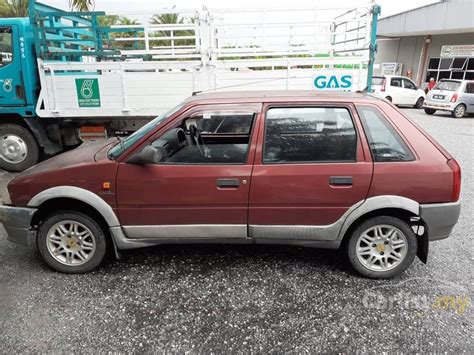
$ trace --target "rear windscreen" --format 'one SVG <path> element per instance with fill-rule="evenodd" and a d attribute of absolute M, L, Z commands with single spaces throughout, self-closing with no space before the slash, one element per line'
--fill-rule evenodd
<path fill-rule="evenodd" d="M 441 81 L 436 85 L 435 89 L 442 90 L 453 91 L 457 91 L 462 83 L 455 81 Z"/>
<path fill-rule="evenodd" d="M 375 85 L 382 85 L 383 79 L 385 78 L 381 77 L 373 77 L 372 84 Z"/>

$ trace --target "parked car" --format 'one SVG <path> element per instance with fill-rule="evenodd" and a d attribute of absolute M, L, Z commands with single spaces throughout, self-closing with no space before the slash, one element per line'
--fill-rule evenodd
<path fill-rule="evenodd" d="M 418 88 L 410 78 L 401 76 L 387 75 L 383 76 L 373 76 L 373 85 L 374 93 L 376 96 L 384 98 L 392 102 L 396 105 L 412 106 L 416 108 L 422 108 L 426 95 L 424 91 Z"/>
<path fill-rule="evenodd" d="M 107 249 L 113 249 L 118 257 L 122 250 L 171 243 L 202 243 L 283 244 L 327 248 L 344 248 L 352 265 L 362 275 L 373 278 L 388 278 L 403 272 L 417 256 L 426 263 L 429 242 L 448 237 L 457 221 L 460 210 L 460 168 L 455 159 L 428 135 L 385 100 L 361 94 L 314 93 L 310 91 L 257 92 L 202 93 L 191 97 L 171 111 L 158 117 L 122 141 L 113 138 L 103 142 L 85 145 L 41 163 L 23 172 L 8 184 L 9 201 L 0 208 L 0 217 L 11 241 L 26 244 L 36 244 L 46 263 L 54 269 L 67 273 L 80 273 L 93 270 L 101 263 Z"/>
<path fill-rule="evenodd" d="M 469 80 L 442 79 L 438 83 L 428 94 L 424 106 L 425 113 L 432 115 L 438 110 L 451 112 L 451 115 L 456 118 L 462 118 L 467 113 L 474 113 L 474 81 Z"/>

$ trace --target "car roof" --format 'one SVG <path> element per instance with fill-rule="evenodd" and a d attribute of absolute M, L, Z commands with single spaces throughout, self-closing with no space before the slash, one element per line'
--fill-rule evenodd
<path fill-rule="evenodd" d="M 365 93 L 358 93 L 327 91 L 305 90 L 291 90 L 257 91 L 247 90 L 245 91 L 227 91 L 207 93 L 197 93 L 185 100 L 188 103 L 202 101 L 215 101 L 220 102 L 224 101 L 241 102 L 269 102 L 300 101 L 313 101 L 318 102 L 329 101 L 360 102 L 375 101 L 380 99 Z"/>

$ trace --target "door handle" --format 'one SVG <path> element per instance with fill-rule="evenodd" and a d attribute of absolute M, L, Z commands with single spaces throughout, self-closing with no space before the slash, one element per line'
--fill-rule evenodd
<path fill-rule="evenodd" d="M 216 183 L 217 187 L 224 188 L 238 188 L 240 184 L 239 179 L 233 178 L 218 178 Z"/>
<path fill-rule="evenodd" d="M 330 185 L 339 186 L 352 186 L 353 182 L 353 178 L 350 176 L 331 176 L 329 179 L 329 183 Z"/>

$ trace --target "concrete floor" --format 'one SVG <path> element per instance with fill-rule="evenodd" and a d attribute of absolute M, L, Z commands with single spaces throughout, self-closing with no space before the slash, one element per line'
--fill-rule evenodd
<path fill-rule="evenodd" d="M 413 118 L 457 158 L 463 168 L 462 215 L 451 237 L 431 244 L 428 264 L 424 265 L 418 260 L 401 276 L 391 280 L 377 281 L 360 278 L 353 272 L 342 254 L 336 251 L 320 250 L 281 246 L 189 245 L 163 246 L 129 252 L 121 261 L 109 260 L 95 272 L 83 275 L 65 275 L 50 270 L 42 261 L 36 250 L 8 242 L 2 226 L 0 230 L 0 352 L 105 351 L 255 352 L 335 352 L 426 351 L 473 352 L 473 312 L 472 297 L 473 265 L 474 121 L 473 117 L 457 120 L 444 115 L 426 116 L 422 110 L 404 109 Z M 15 175 L 1 171 L 0 188 Z"/>

